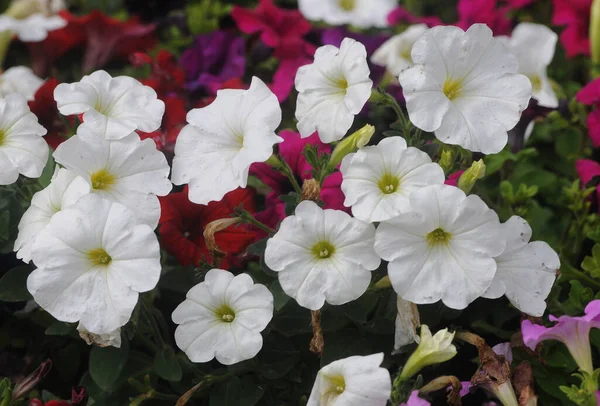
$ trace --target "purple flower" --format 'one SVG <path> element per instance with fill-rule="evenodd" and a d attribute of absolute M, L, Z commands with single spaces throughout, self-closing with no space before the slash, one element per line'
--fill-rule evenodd
<path fill-rule="evenodd" d="M 418 390 L 413 390 L 409 398 L 406 403 L 401 404 L 400 406 L 431 406 L 430 402 L 427 401 L 423 399 L 418 396 Z"/>
<path fill-rule="evenodd" d="M 245 46 L 243 38 L 225 31 L 216 31 L 211 33 L 197 36 L 192 47 L 187 49 L 183 54 L 180 61 L 186 72 L 187 78 L 187 87 L 192 91 L 203 89 L 213 94 L 228 80 L 243 77 L 245 70 Z"/>
<path fill-rule="evenodd" d="M 575 360 L 581 371 L 591 374 L 593 373 L 592 357 L 590 345 L 589 334 L 591 328 L 600 328 L 600 300 L 594 300 L 587 305 L 585 309 L 585 316 L 578 317 L 562 316 L 558 318 L 550 315 L 550 320 L 558 323 L 551 327 L 546 327 L 532 323 L 528 320 L 524 320 L 522 324 L 522 330 L 523 340 L 526 346 L 534 350 L 538 343 L 545 340 L 557 340 L 562 342 L 566 345 L 572 356 Z"/>

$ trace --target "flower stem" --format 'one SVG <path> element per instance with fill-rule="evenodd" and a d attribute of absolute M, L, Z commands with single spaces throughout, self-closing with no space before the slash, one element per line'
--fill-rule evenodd
<path fill-rule="evenodd" d="M 240 207 L 235 209 L 235 213 L 239 218 L 242 223 L 250 224 L 270 234 L 274 234 L 276 231 L 258 220 L 249 212 Z"/>

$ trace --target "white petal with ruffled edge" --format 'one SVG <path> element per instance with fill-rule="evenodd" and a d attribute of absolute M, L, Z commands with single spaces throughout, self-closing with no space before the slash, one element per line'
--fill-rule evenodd
<path fill-rule="evenodd" d="M 414 44 L 428 29 L 427 24 L 416 24 L 410 26 L 401 33 L 392 37 L 385 42 L 375 51 L 371 57 L 371 62 L 377 65 L 386 67 L 392 75 L 397 76 L 404 70 L 413 66 L 411 51 Z"/>

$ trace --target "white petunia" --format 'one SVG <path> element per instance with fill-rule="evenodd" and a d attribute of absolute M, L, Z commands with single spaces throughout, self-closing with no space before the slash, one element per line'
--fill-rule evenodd
<path fill-rule="evenodd" d="M 127 323 L 137 302 L 139 293 L 149 291 L 156 286 L 161 272 L 160 249 L 156 236 L 149 226 L 137 223 L 131 210 L 120 204 L 106 200 L 96 195 L 91 194 L 82 197 L 73 205 L 54 215 L 48 226 L 39 233 L 33 248 L 33 261 L 38 268 L 29 275 L 26 286 L 37 303 L 58 320 L 66 322 L 80 322 L 80 328 L 95 334 L 105 334 L 110 333 Z"/>
<path fill-rule="evenodd" d="M 249 169 L 252 163 L 265 161 L 273 154 L 273 145 L 283 140 L 274 133 L 281 122 L 281 109 L 277 98 L 259 78 L 253 77 L 249 90 L 218 90 L 216 100 L 208 106 L 190 111 L 187 116 L 188 125 L 183 128 L 176 141 L 172 173 L 172 182 L 178 185 L 189 183 L 189 198 L 192 202 L 200 204 L 221 200 L 226 193 L 239 187 L 246 188 Z"/>
<path fill-rule="evenodd" d="M 324 45 L 316 50 L 313 63 L 299 68 L 296 75 L 295 84 L 298 94 L 296 111 L 295 115 L 298 121 L 297 127 L 302 137 L 308 137 L 317 131 L 321 140 L 325 143 L 330 143 L 341 139 L 350 128 L 354 120 L 354 116 L 358 114 L 371 96 L 372 82 L 369 76 L 370 72 L 366 58 L 367 54 L 364 45 L 350 38 L 345 38 L 342 42 L 340 48 L 330 45 Z"/>
<path fill-rule="evenodd" d="M 168 178 L 169 168 L 167 161 L 163 153 L 157 150 L 154 141 L 148 139 L 141 141 L 137 133 L 133 133 L 121 139 L 110 141 L 96 135 L 88 128 L 80 126 L 76 135 L 61 144 L 54 153 L 54 157 L 57 162 L 82 177 L 91 186 L 91 193 L 97 194 L 105 198 L 122 204 L 131 209 L 139 221 L 149 225 L 153 228 L 157 226 L 160 215 L 160 204 L 157 196 L 165 196 L 172 190 L 172 185 Z"/>
<path fill-rule="evenodd" d="M 145 86 L 135 79 L 127 76 L 111 77 L 106 71 L 100 70 L 82 78 L 80 82 L 59 84 L 54 91 L 54 96 L 60 113 L 67 116 L 83 113 L 84 122 L 81 126 L 92 127 L 101 136 L 111 139 L 121 139 L 136 130 L 147 132 L 155 131 L 160 127 L 165 108 L 164 102 L 158 99 L 156 93 L 151 87 Z"/>
<path fill-rule="evenodd" d="M 19 233 L 14 245 L 14 249 L 17 253 L 17 257 L 27 263 L 31 260 L 31 249 L 39 232 L 47 226 L 54 215 L 63 209 L 72 205 L 82 196 L 89 193 L 90 188 L 83 178 L 74 173 L 63 168 L 56 167 L 50 185 L 35 194 L 31 200 L 31 204 L 27 211 L 23 214 L 18 226 Z"/>
<path fill-rule="evenodd" d="M 376 146 L 369 146 L 361 148 L 358 152 L 347 155 L 342 161 L 341 170 L 343 179 L 341 188 L 345 196 L 344 206 L 352 207 L 352 213 L 356 218 L 369 222 L 378 222 L 387 220 L 410 208 L 409 197 L 411 193 L 425 186 L 435 184 L 443 184 L 445 180 L 444 170 L 437 164 L 432 162 L 427 154 L 414 147 L 407 148 L 406 141 L 400 137 L 390 137 L 384 139 Z"/>
<path fill-rule="evenodd" d="M 513 31 L 510 38 L 501 38 L 508 49 L 516 58 L 518 62 L 518 72 L 528 77 L 532 85 L 532 97 L 536 99 L 541 106 L 552 108 L 558 107 L 558 100 L 556 95 L 547 76 L 546 70 L 553 58 L 558 37 L 552 30 L 544 25 L 524 22 L 517 25 Z"/>
<path fill-rule="evenodd" d="M 36 13 L 21 19 L 17 19 L 6 15 L 0 15 L 0 32 L 9 31 L 13 32 L 18 36 L 19 40 L 26 42 L 39 42 L 45 40 L 49 32 L 65 27 L 68 22 L 59 16 L 47 16 L 41 13 Z"/>
<path fill-rule="evenodd" d="M 17 181 L 19 174 L 32 178 L 38 178 L 42 173 L 47 161 L 49 153 L 49 148 L 42 136 L 46 134 L 47 130 L 39 124 L 36 116 L 30 110 L 24 97 L 13 92 L 0 100 L 0 185 L 8 185 Z"/>
<path fill-rule="evenodd" d="M 329 24 L 334 25 L 340 25 L 349 24 L 360 28 L 379 27 L 384 27 L 388 26 L 387 17 L 392 10 L 397 6 L 397 0 L 299 0 L 298 5 L 299 10 L 307 19 L 315 21 L 324 21 Z"/>
<path fill-rule="evenodd" d="M 496 272 L 496 263 L 493 258 L 503 253 L 506 243 L 505 238 L 497 215 L 476 195 L 467 196 L 458 188 L 446 185 L 434 185 L 425 187 L 412 193 L 410 197 L 410 209 L 394 218 L 379 225 L 375 238 L 375 251 L 385 260 L 389 261 L 388 272 L 395 291 L 403 298 L 417 304 L 427 304 L 436 302 L 441 299 L 446 306 L 455 309 L 462 309 L 485 292 L 490 285 Z"/>
<path fill-rule="evenodd" d="M 15 67 L 12 67 L 0 74 L 0 97 L 4 97 L 11 93 L 18 93 L 30 101 L 34 100 L 35 92 L 41 87 L 44 82 L 44 80 L 36 76 L 30 68 L 25 66 L 19 66 Z"/>
<path fill-rule="evenodd" d="M 295 299 L 302 306 L 312 310 L 319 310 L 327 302 L 334 305 L 340 305 L 356 299 L 366 291 L 371 279 L 371 272 L 379 267 L 380 261 L 373 248 L 375 229 L 373 225 L 351 217 L 345 212 L 338 210 L 323 210 L 313 201 L 303 201 L 297 207 L 294 215 L 286 218 L 281 222 L 278 232 L 268 240 L 265 253 L 265 262 L 268 267 L 277 272 L 279 281 L 284 292 Z"/>
<path fill-rule="evenodd" d="M 383 353 L 366 356 L 353 356 L 335 361 L 320 369 L 318 373 L 306 406 L 385 406 L 391 394 L 392 387 L 390 374 L 387 369 L 380 367 L 384 357 Z"/>
<path fill-rule="evenodd" d="M 492 32 L 485 24 L 474 24 L 466 32 L 455 26 L 438 26 L 429 30 L 414 44 L 411 55 L 415 66 L 403 71 L 399 77 L 403 90 L 410 119 L 415 126 L 425 131 L 433 132 L 440 141 L 450 144 L 457 144 L 468 150 L 489 154 L 501 151 L 507 143 L 507 132 L 518 123 L 522 111 L 527 107 L 532 91 L 531 83 L 527 77 L 516 73 L 518 66 L 516 58 L 507 51 L 501 41 L 492 37 Z"/>
<path fill-rule="evenodd" d="M 497 265 L 497 271 L 491 285 L 483 295 L 483 297 L 494 299 L 505 295 L 513 305 L 521 311 L 536 317 L 542 316 L 546 307 L 545 300 L 549 294 L 556 277 L 556 273 L 560 266 L 560 261 L 556 252 L 546 243 L 541 241 L 529 242 L 532 234 L 531 228 L 525 220 L 517 216 L 513 216 L 502 226 L 507 242 L 506 250 L 495 258 Z"/>
<path fill-rule="evenodd" d="M 273 313 L 273 295 L 263 284 L 254 284 L 252 278 L 246 274 L 234 275 L 226 270 L 212 269 L 206 275 L 204 281 L 189 290 L 184 301 L 176 308 L 172 315 L 173 322 L 179 325 L 175 332 L 175 340 L 178 347 L 183 350 L 192 362 L 207 362 L 215 358 L 222 364 L 229 365 L 252 358 L 259 352 L 263 344 L 261 333 L 272 319 Z"/>
<path fill-rule="evenodd" d="M 397 76 L 404 70 L 413 66 L 413 62 L 411 56 L 411 51 L 414 44 L 428 29 L 427 24 L 416 24 L 410 26 L 401 33 L 392 37 L 385 42 L 375 51 L 371 57 L 371 62 L 377 65 L 386 67 L 389 72 L 395 76 Z"/>

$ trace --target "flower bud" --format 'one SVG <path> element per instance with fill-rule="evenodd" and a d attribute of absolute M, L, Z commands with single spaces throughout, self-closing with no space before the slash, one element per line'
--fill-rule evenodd
<path fill-rule="evenodd" d="M 363 147 L 368 143 L 375 132 L 375 127 L 368 124 L 363 127 L 341 141 L 335 148 L 331 156 L 328 164 L 330 168 L 334 168 L 341 162 L 344 157 L 350 153 L 352 153 Z"/>
<path fill-rule="evenodd" d="M 454 155 L 452 151 L 453 150 L 444 150 L 441 155 L 441 156 L 440 160 L 438 164 L 441 166 L 444 171 L 445 175 L 446 174 L 451 171 L 454 164 Z"/>
<path fill-rule="evenodd" d="M 482 159 L 473 162 L 470 168 L 465 171 L 460 177 L 458 181 L 457 185 L 461 190 L 467 194 L 471 191 L 477 180 L 483 178 L 485 174 L 486 167 Z"/>
<path fill-rule="evenodd" d="M 423 368 L 429 365 L 440 363 L 447 361 L 454 357 L 457 353 L 456 347 L 452 343 L 455 333 L 449 333 L 447 329 L 440 330 L 433 337 L 427 325 L 422 325 L 421 328 L 420 342 L 416 350 L 412 353 L 407 362 L 404 366 L 400 375 L 401 379 L 405 380 L 411 377 L 417 373 Z"/>

